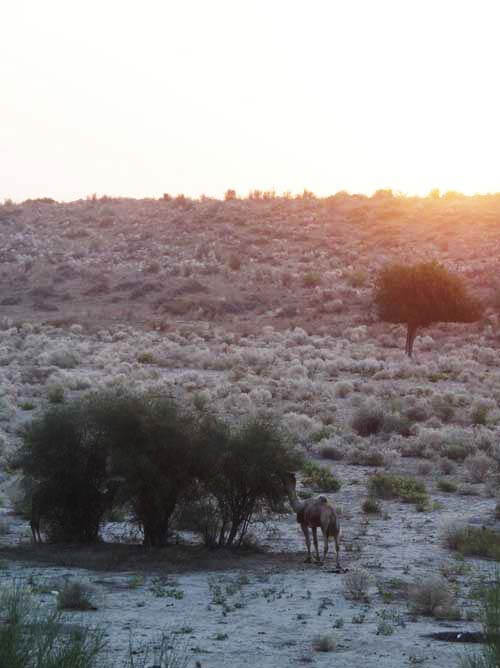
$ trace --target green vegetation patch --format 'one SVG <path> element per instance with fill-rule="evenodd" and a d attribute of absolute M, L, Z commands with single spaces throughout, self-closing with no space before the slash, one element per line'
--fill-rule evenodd
<path fill-rule="evenodd" d="M 404 502 L 419 504 L 427 504 L 428 500 L 427 491 L 424 483 L 410 476 L 404 476 L 385 473 L 377 473 L 369 478 L 368 485 L 368 491 L 370 496 L 385 499 L 398 499 Z"/>
<path fill-rule="evenodd" d="M 306 486 L 309 486 L 316 491 L 323 492 L 336 492 L 340 490 L 341 486 L 341 482 L 332 474 L 326 469 L 312 462 L 307 462 L 303 465 L 304 479 L 303 481 Z"/>
<path fill-rule="evenodd" d="M 476 527 L 469 526 L 465 527 L 453 527 L 449 529 L 446 534 L 446 544 L 450 549 L 458 551 L 463 555 L 485 557 L 500 561 L 500 533 L 496 531 L 483 527 Z"/>

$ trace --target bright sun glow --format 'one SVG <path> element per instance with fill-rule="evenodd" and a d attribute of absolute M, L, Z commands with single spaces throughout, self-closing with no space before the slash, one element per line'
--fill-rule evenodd
<path fill-rule="evenodd" d="M 424 194 L 434 187 L 472 192 L 499 191 L 498 160 L 500 153 L 498 73 L 500 42 L 497 37 L 500 14 L 498 0 L 377 0 L 312 0 L 306 3 L 293 0 L 182 0 L 104 0 L 75 3 L 64 0 L 17 0 L 2 7 L 0 133 L 0 199 L 46 196 L 69 200 L 93 193 L 140 197 L 174 193 L 220 195 L 229 187 L 244 195 L 252 188 L 299 191 L 305 187 L 321 195 L 342 189 L 369 193 L 379 187 Z"/>

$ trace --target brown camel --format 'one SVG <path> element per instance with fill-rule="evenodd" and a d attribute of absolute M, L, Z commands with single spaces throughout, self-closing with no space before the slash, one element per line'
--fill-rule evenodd
<path fill-rule="evenodd" d="M 291 505 L 297 516 L 297 521 L 301 526 L 305 538 L 308 555 L 305 563 L 311 563 L 311 545 L 309 529 L 312 529 L 313 539 L 316 555 L 316 561 L 321 562 L 318 545 L 317 529 L 321 528 L 324 546 L 323 563 L 325 562 L 329 546 L 329 538 L 333 537 L 336 549 L 336 566 L 340 569 L 339 546 L 341 531 L 339 519 L 333 507 L 325 496 L 299 501 L 296 494 L 296 478 L 294 474 L 288 474 L 285 483 L 286 491 Z"/>

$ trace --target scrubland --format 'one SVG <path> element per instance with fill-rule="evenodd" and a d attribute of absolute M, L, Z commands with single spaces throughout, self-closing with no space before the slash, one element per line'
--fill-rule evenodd
<path fill-rule="evenodd" d="M 0 206 L 0 417 L 1 581 L 20 581 L 49 608 L 69 578 L 92 584 L 98 602 L 82 614 L 86 622 L 108 625 L 110 660 L 122 661 L 130 633 L 146 644 L 162 631 L 183 641 L 175 645 L 190 666 L 299 665 L 364 665 L 460 665 L 458 646 L 429 640 L 422 635 L 442 629 L 478 630 L 477 588 L 493 578 L 494 562 L 499 560 L 500 388 L 498 259 L 500 248 L 500 197 L 422 199 L 390 197 L 387 193 L 373 198 L 339 195 L 325 200 L 276 198 L 220 201 L 93 199 L 66 204 L 37 201 Z M 321 478 L 302 474 L 300 493 L 325 492 L 342 515 L 344 575 L 303 563 L 303 539 L 291 514 L 254 526 L 253 546 L 238 554 L 191 548 L 197 537 L 179 530 L 174 545 L 151 557 L 116 553 L 122 542 L 137 542 L 137 530 L 125 521 L 108 522 L 103 535 L 115 551 L 81 557 L 54 546 L 30 547 L 27 523 L 12 510 L 17 484 L 9 463 L 20 442 L 20 427 L 45 408 L 92 391 L 120 389 L 173 397 L 182 404 L 209 408 L 231 422 L 252 414 L 277 417 L 310 460 L 334 474 L 343 484 L 337 493 L 321 489 Z M 436 325 L 420 332 L 411 361 L 404 355 L 404 327 L 379 322 L 373 306 L 373 283 L 378 270 L 390 261 L 409 262 L 435 259 L 462 276 L 486 307 L 481 321 L 471 325 Z"/>

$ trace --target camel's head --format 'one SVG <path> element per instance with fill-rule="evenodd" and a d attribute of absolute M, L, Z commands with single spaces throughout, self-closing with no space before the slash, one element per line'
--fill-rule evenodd
<path fill-rule="evenodd" d="M 297 481 L 295 473 L 291 472 L 285 472 L 282 478 L 285 489 L 287 493 L 295 494 L 296 486 Z"/>

